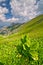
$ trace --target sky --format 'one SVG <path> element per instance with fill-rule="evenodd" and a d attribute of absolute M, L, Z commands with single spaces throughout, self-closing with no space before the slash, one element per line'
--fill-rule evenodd
<path fill-rule="evenodd" d="M 0 22 L 5 22 L 3 23 L 8 22 L 8 23 L 11 22 L 17 22 L 15 23 L 19 22 L 22 23 L 32 19 L 38 15 L 43 14 L 43 0 L 0 0 Z"/>

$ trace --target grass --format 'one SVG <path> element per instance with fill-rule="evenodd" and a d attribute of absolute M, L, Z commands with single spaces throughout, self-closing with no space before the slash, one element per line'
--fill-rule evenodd
<path fill-rule="evenodd" d="M 38 37 L 43 36 L 43 15 L 39 15 L 41 16 L 38 16 L 30 21 L 29 23 L 29 21 L 21 26 L 20 28 L 19 26 L 18 33 L 19 34 L 29 33 L 30 38 L 31 37 Z M 36 36 L 36 35 L 37 35 L 38 36 Z"/>
<path fill-rule="evenodd" d="M 18 29 L 18 32 L 10 35 L 5 35 L 7 36 L 0 35 L 0 65 L 43 65 L 43 18 L 42 20 L 43 16 L 43 15 L 41 15 L 37 17 L 32 20 L 31 21 L 24 24 Z M 41 21 L 41 22 L 40 23 L 40 21 Z"/>
<path fill-rule="evenodd" d="M 2 65 L 30 65 L 28 64 L 33 65 L 38 65 L 39 62 L 39 65 L 42 65 L 43 63 L 43 38 L 39 37 L 41 38 L 29 38 L 27 34 L 25 38 L 25 35 L 21 35 L 23 36 L 19 39 L 13 40 L 15 39 L 9 39 L 5 38 L 7 39 L 2 39 L 0 42 L 0 62 L 4 64 Z"/>

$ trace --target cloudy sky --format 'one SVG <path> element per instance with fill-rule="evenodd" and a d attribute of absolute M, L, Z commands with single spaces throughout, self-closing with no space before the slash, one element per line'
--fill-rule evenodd
<path fill-rule="evenodd" d="M 37 16 L 38 15 L 43 14 L 43 0 L 0 0 L 0 21 L 5 22 L 25 22 Z"/>

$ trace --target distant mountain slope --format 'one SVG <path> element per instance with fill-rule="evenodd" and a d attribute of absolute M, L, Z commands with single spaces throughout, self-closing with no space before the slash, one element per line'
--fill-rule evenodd
<path fill-rule="evenodd" d="M 22 24 L 20 23 L 12 23 L 8 26 L 5 26 L 0 29 L 0 34 L 4 34 L 2 35 L 7 34 L 15 33 L 17 28 L 21 26 L 23 23 Z"/>
<path fill-rule="evenodd" d="M 10 26 L 11 23 L 9 22 L 4 22 L 0 21 L 0 29 L 4 27 L 5 26 Z"/>
<path fill-rule="evenodd" d="M 29 33 L 30 36 L 43 36 L 43 15 L 40 15 L 38 16 L 30 21 L 29 21 L 21 26 L 20 27 L 18 30 L 18 33 L 22 34 L 27 33 Z"/>

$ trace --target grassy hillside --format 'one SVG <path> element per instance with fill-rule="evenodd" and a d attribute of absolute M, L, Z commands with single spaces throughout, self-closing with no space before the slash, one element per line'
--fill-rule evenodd
<path fill-rule="evenodd" d="M 29 22 L 26 23 L 22 25 L 17 29 L 17 33 L 15 33 L 8 35 L 0 35 L 0 65 L 43 65 L 43 15 L 41 15 L 33 19 Z"/>
<path fill-rule="evenodd" d="M 29 33 L 29 35 L 30 37 L 35 36 L 42 36 L 43 34 L 43 15 L 39 15 L 41 16 L 38 16 L 30 21 L 29 21 L 21 26 L 21 28 L 20 26 L 18 30 L 20 31 L 18 33 L 22 34 L 23 33 Z"/>

